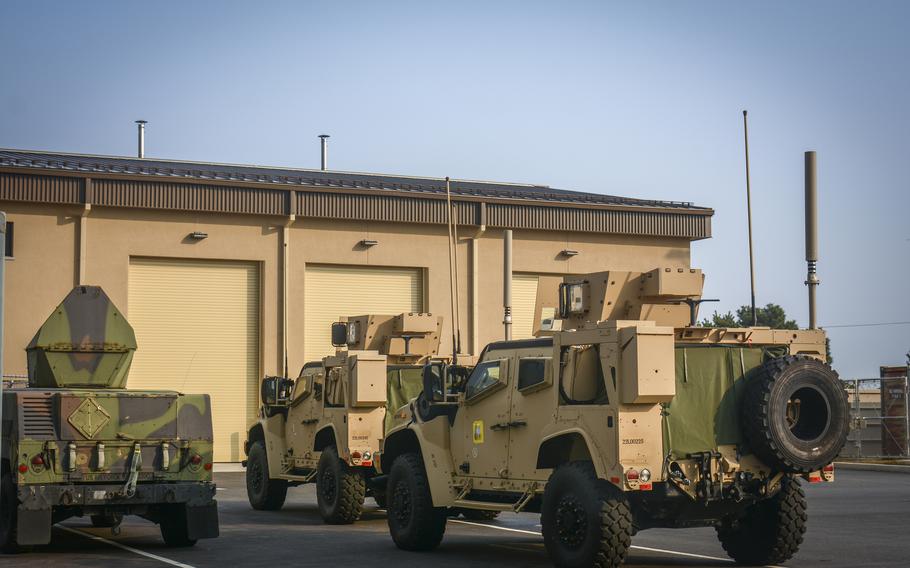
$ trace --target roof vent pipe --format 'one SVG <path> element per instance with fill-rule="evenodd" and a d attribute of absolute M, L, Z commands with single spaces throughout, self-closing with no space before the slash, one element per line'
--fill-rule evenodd
<path fill-rule="evenodd" d="M 322 134 L 318 136 L 321 141 L 321 170 L 323 171 L 327 170 L 327 139 L 331 136 L 326 134 Z"/>
<path fill-rule="evenodd" d="M 145 126 L 148 122 L 145 120 L 136 120 L 135 122 L 138 127 L 138 158 L 144 158 L 145 154 Z"/>

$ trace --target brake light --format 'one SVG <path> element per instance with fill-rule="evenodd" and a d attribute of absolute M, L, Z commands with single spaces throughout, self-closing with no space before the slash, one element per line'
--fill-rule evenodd
<path fill-rule="evenodd" d="M 361 453 L 357 451 L 355 451 L 351 453 L 352 460 L 353 459 L 360 459 L 361 457 Z"/>
<path fill-rule="evenodd" d="M 41 454 L 38 454 L 33 457 L 31 461 L 32 465 L 37 466 L 44 466 L 44 460 Z"/>
<path fill-rule="evenodd" d="M 199 465 L 202 461 L 202 457 L 198 454 L 194 454 L 190 459 L 190 462 L 194 465 Z"/>
<path fill-rule="evenodd" d="M 20 464 L 18 467 L 18 471 L 23 474 L 27 473 L 29 468 L 28 467 L 26 464 Z"/>
<path fill-rule="evenodd" d="M 206 471 L 211 471 L 213 466 L 213 464 L 211 463 L 207 463 L 203 466 Z"/>
<path fill-rule="evenodd" d="M 626 480 L 629 481 L 638 481 L 640 476 L 638 471 L 634 469 L 629 469 L 625 474 Z"/>
<path fill-rule="evenodd" d="M 822 470 L 825 473 L 833 473 L 834 471 L 834 464 L 829 464 L 825 466 L 824 466 Z"/>

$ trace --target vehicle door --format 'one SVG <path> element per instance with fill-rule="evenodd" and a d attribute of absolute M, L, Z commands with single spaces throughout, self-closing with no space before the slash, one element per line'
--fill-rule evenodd
<path fill-rule="evenodd" d="M 306 368 L 297 380 L 291 401 L 287 419 L 287 446 L 294 458 L 313 459 L 312 453 L 317 425 L 322 414 L 324 379 L 324 373 L 321 367 Z"/>
<path fill-rule="evenodd" d="M 465 402 L 458 412 L 451 433 L 451 441 L 456 470 L 459 474 L 475 477 L 500 479 L 507 469 L 509 437 L 508 427 L 511 391 L 509 378 L 510 358 L 507 352 L 492 352 L 487 354 L 483 362 L 477 364 L 465 384 L 464 392 Z"/>
<path fill-rule="evenodd" d="M 509 422 L 509 450 L 508 475 L 509 479 L 546 481 L 550 470 L 537 470 L 537 455 L 544 428 L 555 421 L 556 401 L 553 377 L 555 373 L 552 347 L 535 347 L 518 350 L 515 356 L 513 373 L 515 377 L 511 387 L 511 410 Z"/>

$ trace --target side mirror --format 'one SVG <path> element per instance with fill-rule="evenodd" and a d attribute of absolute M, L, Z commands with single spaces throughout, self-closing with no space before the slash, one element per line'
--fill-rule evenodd
<path fill-rule="evenodd" d="M 423 390 L 424 396 L 428 402 L 443 402 L 445 397 L 445 389 L 446 391 L 445 379 L 447 367 L 444 363 L 438 362 L 426 364 L 423 369 Z"/>
<path fill-rule="evenodd" d="M 333 347 L 343 347 L 347 345 L 348 337 L 348 322 L 334 322 L 331 327 L 331 339 Z"/>

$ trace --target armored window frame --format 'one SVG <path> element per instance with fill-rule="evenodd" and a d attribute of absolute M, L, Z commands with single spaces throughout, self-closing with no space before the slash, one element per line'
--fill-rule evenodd
<path fill-rule="evenodd" d="M 471 404 L 495 392 L 506 385 L 508 381 L 508 365 L 509 359 L 505 358 L 485 361 L 476 365 L 465 384 L 465 402 Z M 493 368 L 497 369 L 496 376 L 489 372 Z M 476 390 L 472 392 L 472 387 L 476 386 L 479 382 L 480 384 Z"/>
<path fill-rule="evenodd" d="M 548 387 L 552 384 L 552 357 L 523 357 L 518 360 L 517 380 L 516 382 L 517 390 L 523 394 L 529 394 Z"/>

